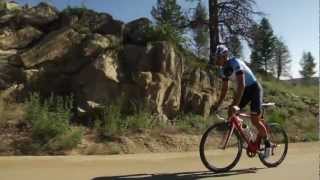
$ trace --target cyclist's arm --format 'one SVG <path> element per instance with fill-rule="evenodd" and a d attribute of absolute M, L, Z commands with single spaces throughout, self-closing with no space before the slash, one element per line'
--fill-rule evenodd
<path fill-rule="evenodd" d="M 236 73 L 237 85 L 237 91 L 235 95 L 234 99 L 231 105 L 234 106 L 239 106 L 242 96 L 244 92 L 245 86 L 244 74 L 243 71 L 239 71 Z"/>
<path fill-rule="evenodd" d="M 222 103 L 227 93 L 228 87 L 228 80 L 227 79 L 223 79 L 222 87 L 221 90 L 219 99 L 217 104 L 218 104 L 219 107 Z"/>

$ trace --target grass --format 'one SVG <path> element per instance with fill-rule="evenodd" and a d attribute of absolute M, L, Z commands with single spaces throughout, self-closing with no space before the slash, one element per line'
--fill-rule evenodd
<path fill-rule="evenodd" d="M 182 114 L 178 116 L 176 120 L 175 127 L 178 131 L 181 131 L 186 133 L 197 134 L 202 133 L 210 126 L 219 121 L 214 117 L 212 116 L 207 117 L 209 118 L 204 118 L 203 116 L 192 114 Z"/>
<path fill-rule="evenodd" d="M 57 96 L 52 95 L 49 99 L 42 100 L 39 94 L 31 94 L 29 99 L 26 105 L 26 117 L 27 121 L 31 124 L 31 129 L 32 143 L 29 148 L 38 151 L 58 151 L 71 149 L 75 147 L 80 143 L 82 136 L 82 128 L 71 127 L 69 121 L 72 115 L 71 108 L 72 110 L 72 97 L 67 97 L 65 98 Z"/>
<path fill-rule="evenodd" d="M 260 76 L 260 79 L 263 85 L 264 91 L 264 96 L 266 101 L 272 102 L 276 102 L 276 108 L 267 111 L 267 116 L 268 121 L 272 122 L 276 122 L 282 125 L 286 130 L 288 134 L 291 141 L 311 141 L 316 139 L 316 135 L 318 131 L 317 126 L 317 119 L 316 115 L 319 109 L 319 89 L 318 85 L 306 85 L 300 84 L 294 85 L 289 83 L 285 81 L 279 81 L 272 77 Z"/>
<path fill-rule="evenodd" d="M 299 84 L 295 85 L 291 84 L 288 82 L 284 81 L 280 81 L 274 78 L 270 77 L 268 77 L 260 76 L 260 80 L 262 81 L 263 85 L 268 92 L 272 95 L 277 95 L 280 93 L 285 93 L 290 96 L 295 97 L 305 97 L 310 98 L 318 102 L 319 94 L 319 84 L 309 85 L 301 85 Z"/>
<path fill-rule="evenodd" d="M 24 119 L 24 115 L 25 113 L 24 111 L 25 105 L 21 103 L 18 103 L 8 97 L 8 94 L 4 92 L 0 92 L 0 128 L 5 126 L 9 122 L 15 123 Z"/>
<path fill-rule="evenodd" d="M 108 138 L 122 135 L 128 132 L 135 132 L 147 129 L 152 129 L 155 124 L 156 126 L 156 118 L 152 115 L 150 111 L 146 109 L 136 108 L 130 108 L 135 110 L 132 112 L 123 112 L 123 108 L 124 104 L 120 101 L 105 106 L 103 110 L 99 116 L 98 114 L 99 119 L 96 120 L 95 124 L 95 128 L 100 136 L 103 138 Z"/>

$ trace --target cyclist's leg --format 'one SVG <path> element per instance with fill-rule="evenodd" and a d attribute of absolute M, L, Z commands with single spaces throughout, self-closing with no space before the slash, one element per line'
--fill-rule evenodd
<path fill-rule="evenodd" d="M 250 101 L 250 89 L 247 87 L 246 87 L 242 96 L 241 100 L 239 104 L 239 107 L 242 111 L 243 109 Z"/>
<path fill-rule="evenodd" d="M 260 136 L 260 138 L 264 138 L 267 139 L 267 132 L 266 128 L 261 120 L 262 104 L 263 95 L 263 91 L 260 85 L 258 84 L 252 89 L 251 100 L 251 120 L 253 125 L 257 128 L 259 132 L 258 136 Z"/>

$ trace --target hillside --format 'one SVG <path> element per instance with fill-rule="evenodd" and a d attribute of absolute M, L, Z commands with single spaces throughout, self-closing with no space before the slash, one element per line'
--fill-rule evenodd
<path fill-rule="evenodd" d="M 0 10 L 0 97 L 0 154 L 105 154 L 197 150 L 200 136 L 207 127 L 217 120 L 210 115 L 210 108 L 215 102 L 219 86 L 217 75 L 202 61 L 193 56 L 186 50 L 172 42 L 165 31 L 155 26 L 145 17 L 126 23 L 116 20 L 108 13 L 99 13 L 83 8 L 68 8 L 60 12 L 55 8 L 43 2 L 34 7 L 20 7 L 13 10 L 5 9 Z M 267 101 L 275 101 L 278 108 L 268 111 L 270 121 L 279 122 L 285 127 L 292 142 L 316 140 L 317 134 L 317 119 L 319 115 L 319 103 L 318 86 L 293 85 L 281 82 L 269 77 L 262 77 Z"/>
<path fill-rule="evenodd" d="M 319 84 L 319 77 L 314 77 L 312 78 L 306 82 L 307 81 L 303 78 L 298 78 L 286 80 L 285 81 L 290 83 L 294 85 L 297 84 L 303 85 L 304 84 L 315 84 L 313 85 Z"/>

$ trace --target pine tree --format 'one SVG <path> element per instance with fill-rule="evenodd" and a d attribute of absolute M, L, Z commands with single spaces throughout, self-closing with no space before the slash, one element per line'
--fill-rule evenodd
<path fill-rule="evenodd" d="M 248 41 L 250 41 L 250 27 L 255 24 L 255 19 L 254 21 L 253 15 L 261 15 L 262 13 L 254 10 L 255 2 L 254 0 L 208 0 L 209 12 L 209 19 L 206 24 L 207 24 L 209 28 L 210 42 L 210 61 L 214 60 L 214 54 L 216 47 L 219 43 L 226 42 L 226 39 L 220 37 L 227 37 L 230 35 L 237 35 L 242 37 Z M 189 1 L 197 1 L 195 0 L 186 0 Z"/>
<path fill-rule="evenodd" d="M 260 23 L 260 25 L 256 26 L 253 27 L 253 42 L 251 45 L 251 52 L 252 50 L 251 58 L 251 62 L 253 69 L 257 71 L 260 70 L 264 70 L 267 74 L 267 72 L 272 71 L 273 64 L 272 60 L 273 58 L 273 54 L 275 46 L 275 39 L 272 28 L 268 20 L 269 19 L 263 18 Z"/>
<path fill-rule="evenodd" d="M 234 57 L 241 58 L 243 57 L 242 51 L 243 47 L 240 40 L 237 35 L 232 35 L 229 39 L 228 37 L 226 44 L 227 42 L 227 47 L 228 47 L 230 51 L 230 55 Z"/>
<path fill-rule="evenodd" d="M 187 21 L 187 19 L 179 4 L 177 4 L 176 0 L 157 0 L 157 4 L 152 9 L 151 14 L 155 20 L 158 26 L 159 25 L 169 25 L 174 28 L 177 32 L 183 33 L 184 29 L 183 27 L 184 27 Z"/>
<path fill-rule="evenodd" d="M 207 28 L 203 26 L 199 26 L 193 29 L 192 30 L 193 34 L 193 38 L 195 49 L 195 51 L 198 57 L 207 57 L 209 54 L 209 33 L 208 28 Z M 204 21 L 208 19 L 208 14 L 205 6 L 199 1 L 197 6 L 195 9 L 192 19 L 194 21 Z"/>
<path fill-rule="evenodd" d="M 304 52 L 301 60 L 300 63 L 302 67 L 302 71 L 301 69 L 300 73 L 304 79 L 308 80 L 316 73 L 315 68 L 316 66 L 314 57 L 312 56 L 311 52 Z"/>
<path fill-rule="evenodd" d="M 290 76 L 289 70 L 291 61 L 290 58 L 290 56 L 288 48 L 282 40 L 278 38 L 276 38 L 275 41 L 274 56 L 273 60 L 274 66 L 274 71 L 277 77 L 277 79 L 280 79 L 281 76 Z"/>

